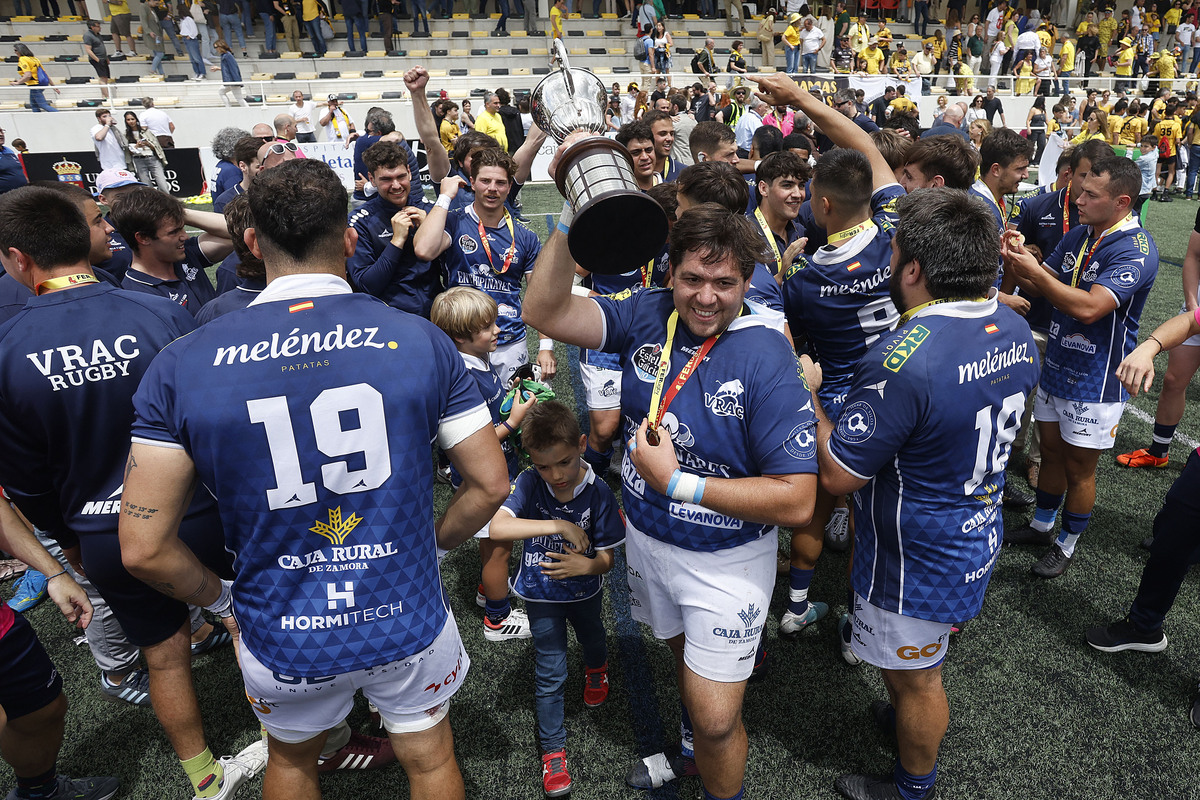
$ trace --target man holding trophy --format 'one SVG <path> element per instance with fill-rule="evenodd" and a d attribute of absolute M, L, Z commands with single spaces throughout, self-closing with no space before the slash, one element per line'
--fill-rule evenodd
<path fill-rule="evenodd" d="M 550 170 L 567 199 L 558 227 L 544 247 L 525 296 L 524 320 L 547 335 L 583 347 L 619 354 L 623 368 L 621 411 L 628 443 L 622 470 L 628 569 L 634 618 L 650 626 L 656 638 L 665 640 L 675 656 L 682 709 L 680 750 L 646 757 L 626 777 L 638 788 L 653 788 L 684 774 L 700 774 L 706 800 L 742 798 L 748 743 L 740 711 L 775 578 L 776 526 L 804 526 L 812 513 L 817 482 L 815 419 L 809 406 L 800 409 L 794 399 L 809 394 L 790 345 L 782 335 L 783 316 L 742 302 L 756 261 L 767 258 L 761 237 L 745 217 L 708 203 L 686 211 L 672 228 L 669 255 L 672 289 L 649 289 L 623 299 L 572 295 L 578 219 L 598 208 L 587 188 L 587 171 L 575 182 L 562 180 L 569 156 L 587 151 L 598 137 L 580 129 L 566 136 Z M 625 259 L 581 265 L 592 271 L 619 272 L 629 268 Z"/>

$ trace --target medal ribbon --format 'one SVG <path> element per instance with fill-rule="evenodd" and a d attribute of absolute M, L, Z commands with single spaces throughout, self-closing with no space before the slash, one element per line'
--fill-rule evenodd
<path fill-rule="evenodd" d="M 504 257 L 504 262 L 501 269 L 496 270 L 492 257 L 492 252 L 489 245 L 485 229 L 480 219 L 478 227 L 479 236 L 489 262 L 493 270 L 502 275 L 506 273 L 510 266 L 515 253 L 515 231 L 513 222 L 511 216 L 506 209 L 504 212 L 504 221 L 507 225 L 510 236 L 511 243 Z"/>
<path fill-rule="evenodd" d="M 853 227 L 828 236 L 828 245 L 835 246 L 856 236 L 860 233 L 876 226 L 872 220 L 868 219 Z"/>
<path fill-rule="evenodd" d="M 708 338 L 684 366 L 663 396 L 663 390 L 670 367 L 670 357 L 679 317 L 678 311 L 672 311 L 667 323 L 667 335 L 666 342 L 660 354 L 659 363 L 651 398 L 647 438 L 651 445 L 658 445 L 657 429 L 673 400 L 720 337 L 720 333 Z"/>
<path fill-rule="evenodd" d="M 774 256 L 776 267 L 774 274 L 779 274 L 783 270 L 782 256 L 776 242 L 774 234 L 770 228 L 760 208 L 756 207 L 755 212 L 755 217 L 758 222 Z"/>
<path fill-rule="evenodd" d="M 49 279 L 38 284 L 35 288 L 35 295 L 40 295 L 46 293 L 73 286 L 94 283 L 98 283 L 98 279 L 91 273 L 78 273 Z"/>
<path fill-rule="evenodd" d="M 1069 209 L 1070 201 L 1071 181 L 1069 180 L 1067 185 L 1063 203 L 1063 232 L 1064 238 L 1069 231 Z"/>
<path fill-rule="evenodd" d="M 944 298 L 932 300 L 921 304 L 901 315 L 897 325 L 897 329 L 904 326 L 909 321 L 919 312 L 928 307 L 949 302 L 960 302 L 969 300 L 975 302 L 982 302 L 989 299 L 985 296 L 974 298 Z"/>
<path fill-rule="evenodd" d="M 1072 288 L 1077 288 L 1081 276 L 1095 251 L 1106 236 L 1124 225 L 1132 219 L 1132 214 L 1128 214 L 1116 224 L 1103 232 L 1084 256 L 1084 251 L 1087 247 L 1087 239 L 1084 240 L 1076 259 L 1076 264 L 1073 270 L 1070 284 Z"/>

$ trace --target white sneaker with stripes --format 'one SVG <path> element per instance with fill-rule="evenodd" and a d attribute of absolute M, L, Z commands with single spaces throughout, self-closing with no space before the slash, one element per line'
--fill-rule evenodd
<path fill-rule="evenodd" d="M 484 622 L 484 637 L 489 641 L 503 641 L 513 639 L 524 639 L 531 638 L 530 624 L 525 610 L 513 608 L 507 618 L 498 623 L 492 623 L 485 615 Z"/>

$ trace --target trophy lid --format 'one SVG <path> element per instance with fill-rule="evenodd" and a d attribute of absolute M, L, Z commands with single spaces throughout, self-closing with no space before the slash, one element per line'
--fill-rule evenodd
<path fill-rule="evenodd" d="M 605 134 L 607 127 L 604 115 L 608 100 L 607 88 L 599 78 L 588 70 L 571 68 L 567 60 L 565 47 L 560 39 L 556 39 L 553 46 L 554 56 L 552 63 L 557 63 L 561 68 L 542 79 L 530 95 L 531 114 L 535 123 L 560 144 L 573 131 L 582 129 L 597 134 Z"/>

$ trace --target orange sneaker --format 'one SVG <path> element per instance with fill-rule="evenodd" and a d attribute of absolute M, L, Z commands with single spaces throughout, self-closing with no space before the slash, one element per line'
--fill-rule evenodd
<path fill-rule="evenodd" d="M 1141 468 L 1145 467 L 1162 468 L 1167 466 L 1169 457 L 1157 457 L 1150 454 L 1148 449 L 1142 448 L 1129 453 L 1120 454 L 1116 458 L 1118 464 L 1132 468 Z"/>

